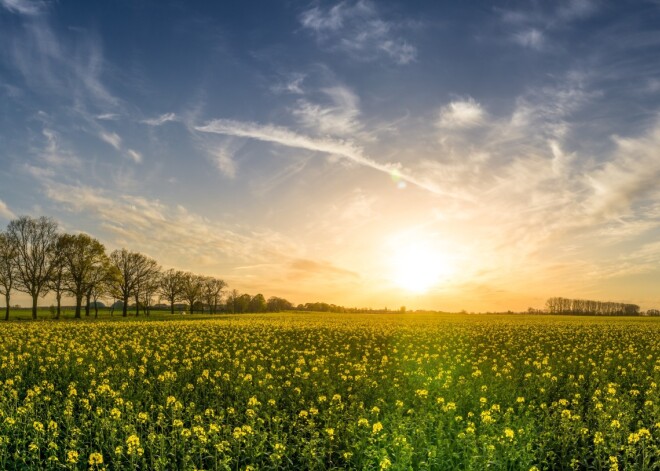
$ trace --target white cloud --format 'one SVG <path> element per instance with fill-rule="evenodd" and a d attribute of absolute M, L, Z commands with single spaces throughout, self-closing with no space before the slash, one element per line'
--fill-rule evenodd
<path fill-rule="evenodd" d="M 46 139 L 46 144 L 43 149 L 39 153 L 42 159 L 51 167 L 58 167 L 67 166 L 71 168 L 79 169 L 82 165 L 81 159 L 67 149 L 62 149 L 59 136 L 56 132 L 46 127 L 42 132 L 42 133 Z"/>
<path fill-rule="evenodd" d="M 523 46 L 528 47 L 532 49 L 541 50 L 545 43 L 545 39 L 543 33 L 537 29 L 533 28 L 518 33 L 513 36 L 514 41 L 518 43 Z"/>
<path fill-rule="evenodd" d="M 103 131 L 99 133 L 99 136 L 102 140 L 118 150 L 121 150 L 121 146 L 122 140 L 120 136 L 114 132 L 110 133 Z"/>
<path fill-rule="evenodd" d="M 1 217 L 7 220 L 11 220 L 16 218 L 16 216 L 13 211 L 11 211 L 4 201 L 0 200 L 0 217 Z"/>
<path fill-rule="evenodd" d="M 586 175 L 586 181 L 592 190 L 592 194 L 585 204 L 588 211 L 592 216 L 610 218 L 623 216 L 633 210 L 633 205 L 640 200 L 651 197 L 657 198 L 659 194 L 656 183 L 660 177 L 660 162 L 657 151 L 660 147 L 660 123 L 649 132 L 641 137 L 631 138 L 614 137 L 617 148 L 612 159 L 607 162 L 602 168 Z"/>
<path fill-rule="evenodd" d="M 42 12 L 44 7 L 43 2 L 36 0 L 0 0 L 0 5 L 11 12 L 26 15 L 36 15 Z"/>
<path fill-rule="evenodd" d="M 162 125 L 167 122 L 171 121 L 175 121 L 178 119 L 175 113 L 169 112 L 171 113 L 166 113 L 159 116 L 155 118 L 147 119 L 140 121 L 143 123 L 152 126 L 158 126 Z"/>
<path fill-rule="evenodd" d="M 283 83 L 279 83 L 270 88 L 277 93 L 288 93 L 300 95 L 304 94 L 304 90 L 302 88 L 303 81 L 304 81 L 307 75 L 299 73 L 295 73 L 290 75 L 288 79 Z"/>
<path fill-rule="evenodd" d="M 243 122 L 225 119 L 218 119 L 210 122 L 203 126 L 198 126 L 193 129 L 202 132 L 220 134 L 247 138 L 284 145 L 288 147 L 299 148 L 341 157 L 360 165 L 371 168 L 390 175 L 395 174 L 401 180 L 438 195 L 443 195 L 455 198 L 461 198 L 458 194 L 448 192 L 427 181 L 413 177 L 400 169 L 400 164 L 382 164 L 366 156 L 362 148 L 349 141 L 340 140 L 327 137 L 321 138 L 315 138 L 299 134 L 283 127 L 271 125 L 263 125 L 251 122 Z"/>
<path fill-rule="evenodd" d="M 227 146 L 210 149 L 207 151 L 212 162 L 219 171 L 228 178 L 235 178 L 236 174 L 236 165 Z"/>
<path fill-rule="evenodd" d="M 562 5 L 561 5 L 557 13 L 560 18 L 569 21 L 580 19 L 590 16 L 598 9 L 595 1 L 591 0 L 569 0 Z"/>
<path fill-rule="evenodd" d="M 119 115 L 115 113 L 106 113 L 98 115 L 95 118 L 99 120 L 105 120 L 114 121 L 118 119 L 119 119 Z"/>
<path fill-rule="evenodd" d="M 113 96 L 100 80 L 105 66 L 101 45 L 97 37 L 80 35 L 75 42 L 75 49 L 60 39 L 51 26 L 46 15 L 38 15 L 31 22 L 26 22 L 20 33 L 15 34 L 8 43 L 6 48 L 10 53 L 15 66 L 22 75 L 25 84 L 39 93 L 57 94 L 63 97 L 71 97 L 77 111 L 93 106 L 106 109 L 120 106 L 120 100 Z M 26 2 L 14 2 L 19 5 Z"/>
<path fill-rule="evenodd" d="M 42 183 L 50 200 L 75 213 L 92 216 L 99 222 L 99 226 L 110 234 L 114 246 L 141 251 L 157 259 L 168 266 L 174 266 L 184 269 L 192 269 L 199 273 L 225 275 L 227 263 L 284 263 L 302 256 L 298 244 L 275 231 L 254 229 L 248 230 L 238 227 L 229 230 L 220 222 L 212 221 L 201 215 L 191 212 L 181 205 L 170 206 L 156 200 L 134 195 L 119 194 L 79 184 L 69 185 L 44 177 Z"/>
<path fill-rule="evenodd" d="M 464 100 L 454 101 L 442 107 L 440 110 L 437 122 L 437 127 L 450 129 L 463 128 L 469 128 L 481 125 L 484 121 L 486 114 L 480 104 L 471 98 Z"/>
<path fill-rule="evenodd" d="M 127 151 L 127 155 L 136 163 L 141 163 L 143 159 L 143 157 L 141 153 L 132 149 L 128 149 Z"/>
<path fill-rule="evenodd" d="M 359 0 L 355 2 L 344 1 L 327 9 L 316 6 L 307 10 L 301 14 L 300 20 L 303 27 L 313 32 L 319 44 L 330 49 L 341 50 L 360 60 L 372 60 L 377 56 L 383 54 L 399 64 L 406 64 L 416 60 L 417 50 L 398 34 L 397 30 L 402 28 L 399 23 L 382 19 L 373 2 L 366 0 Z"/>
<path fill-rule="evenodd" d="M 316 131 L 320 134 L 343 135 L 355 134 L 361 127 L 358 118 L 360 113 L 359 106 L 359 98 L 348 88 L 341 86 L 336 86 L 320 90 L 330 100 L 331 104 L 324 106 L 305 99 L 300 99 L 293 113 L 302 125 Z"/>

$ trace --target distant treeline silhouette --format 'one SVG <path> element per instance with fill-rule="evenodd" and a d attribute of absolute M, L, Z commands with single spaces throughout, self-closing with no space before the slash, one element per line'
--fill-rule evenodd
<path fill-rule="evenodd" d="M 546 306 L 547 312 L 551 314 L 609 316 L 636 316 L 641 315 L 640 306 L 633 304 L 617 302 L 607 302 L 591 300 L 575 299 L 571 299 L 560 297 L 551 297 L 546 302 Z M 645 314 L 650 315 L 657 315 L 655 310 L 650 310 Z"/>

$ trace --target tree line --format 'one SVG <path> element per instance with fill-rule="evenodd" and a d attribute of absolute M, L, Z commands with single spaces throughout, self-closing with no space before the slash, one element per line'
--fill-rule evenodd
<path fill-rule="evenodd" d="M 55 318 L 60 319 L 62 296 L 75 298 L 75 318 L 81 318 L 83 303 L 88 317 L 92 304 L 98 317 L 99 299 L 110 297 L 121 301 L 122 316 L 127 317 L 130 302 L 134 303 L 136 316 L 141 311 L 148 316 L 153 307 L 155 299 L 168 301 L 172 315 L 178 302 L 183 303 L 190 311 L 207 309 L 211 313 L 222 311 L 235 313 L 277 311 L 293 308 L 292 304 L 281 298 L 273 297 L 266 300 L 262 294 L 255 295 L 241 294 L 235 289 L 229 292 L 224 300 L 226 282 L 221 279 L 172 269 L 164 270 L 157 261 L 143 254 L 122 248 L 107 254 L 104 244 L 86 234 L 69 234 L 59 232 L 58 224 L 52 219 L 46 217 L 34 218 L 23 216 L 9 222 L 6 231 L 0 231 L 0 293 L 5 299 L 5 320 L 9 320 L 11 292 L 27 293 L 32 298 L 32 320 L 37 318 L 38 299 L 51 292 L 56 296 Z"/>
<path fill-rule="evenodd" d="M 560 297 L 551 297 L 546 302 L 546 310 L 551 314 L 597 315 L 604 316 L 635 316 L 640 315 L 640 306 L 634 304 L 615 302 L 608 302 L 589 300 L 575 299 L 571 299 Z"/>

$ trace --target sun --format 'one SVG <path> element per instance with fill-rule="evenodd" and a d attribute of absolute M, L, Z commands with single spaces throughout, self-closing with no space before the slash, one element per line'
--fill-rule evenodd
<path fill-rule="evenodd" d="M 392 259 L 392 281 L 401 288 L 413 293 L 424 294 L 434 287 L 444 282 L 451 274 L 452 270 L 450 261 L 443 253 L 426 242 L 420 241 L 414 242 L 410 241 L 396 247 Z"/>

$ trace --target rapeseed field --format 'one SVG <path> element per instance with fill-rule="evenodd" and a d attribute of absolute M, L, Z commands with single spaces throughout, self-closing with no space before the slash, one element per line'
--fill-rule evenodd
<path fill-rule="evenodd" d="M 652 319 L 400 314 L 383 316 L 334 314 L 287 314 L 231 316 L 210 320 L 6 323 L 0 327 L 0 469 L 155 469 L 245 470 L 310 469 L 548 470 L 553 469 L 660 470 L 660 321 Z"/>

